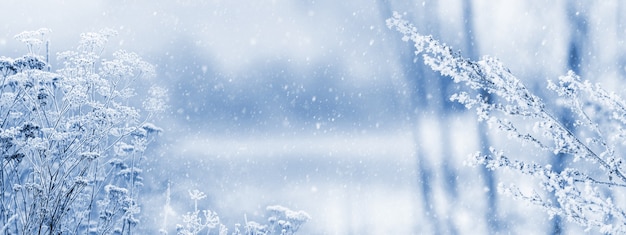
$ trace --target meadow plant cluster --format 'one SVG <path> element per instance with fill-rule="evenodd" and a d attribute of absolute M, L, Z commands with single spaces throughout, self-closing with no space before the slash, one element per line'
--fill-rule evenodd
<path fill-rule="evenodd" d="M 296 233 L 305 222 L 309 221 L 311 218 L 305 211 L 293 211 L 288 208 L 278 205 L 266 207 L 268 214 L 267 220 L 264 224 L 253 221 L 249 221 L 246 215 L 244 215 L 244 224 L 235 224 L 231 235 L 292 235 Z M 207 196 L 198 190 L 190 190 L 189 193 L 191 200 L 194 201 L 194 211 L 182 215 L 182 224 L 177 224 L 177 235 L 194 235 L 202 233 L 209 234 L 215 230 L 218 235 L 228 235 L 228 230 L 227 226 L 221 223 L 217 213 L 209 210 L 204 210 L 200 211 L 198 208 L 198 201 L 205 198 Z M 164 219 L 164 228 L 167 227 L 167 213 L 164 213 L 166 217 Z M 166 229 L 161 229 L 161 234 L 167 234 Z M 166 203 L 166 208 L 169 208 L 169 203 Z"/>
<path fill-rule="evenodd" d="M 130 234 L 139 220 L 137 216 L 140 211 L 138 196 L 142 181 L 140 165 L 147 147 L 162 130 L 148 122 L 154 113 L 161 111 L 165 108 L 165 91 L 155 87 L 150 91 L 154 96 L 144 102 L 144 112 L 132 105 L 131 99 L 136 95 L 131 85 L 136 81 L 154 76 L 154 67 L 133 53 L 122 51 L 113 52 L 111 59 L 107 59 L 104 52 L 109 38 L 115 35 L 115 31 L 111 30 L 82 34 L 77 49 L 56 54 L 61 67 L 53 73 L 50 65 L 48 36 L 51 30 L 42 29 L 19 34 L 14 38 L 26 44 L 29 53 L 19 58 L 0 57 L 0 234 Z"/>
<path fill-rule="evenodd" d="M 154 115 L 165 110 L 168 96 L 166 89 L 154 86 L 147 90 L 148 96 L 143 102 L 143 111 L 133 105 L 133 99 L 136 95 L 132 84 L 139 79 L 146 79 L 154 76 L 154 67 L 140 58 L 137 54 L 120 50 L 112 53 L 112 59 L 105 58 L 104 53 L 109 38 L 116 35 L 115 31 L 107 29 L 98 32 L 82 34 L 76 50 L 58 53 L 57 58 L 62 64 L 61 68 L 52 73 L 49 60 L 48 28 L 20 33 L 14 38 L 26 44 L 29 53 L 19 58 L 0 57 L 0 191 L 0 234 L 132 234 L 134 227 L 139 223 L 140 205 L 138 201 L 142 180 L 140 166 L 149 144 L 163 131 L 149 121 Z M 295 234 L 310 217 L 305 211 L 296 211 L 280 206 L 271 206 L 267 208 L 270 215 L 266 224 L 249 221 L 244 215 L 245 225 L 236 224 L 231 234 L 236 235 L 278 234 L 285 235 Z M 194 211 L 182 215 L 176 229 L 178 234 L 186 235 L 215 232 L 221 235 L 228 234 L 228 230 L 214 211 L 198 209 L 198 202 L 207 196 L 198 190 L 190 190 L 189 194 L 194 204 Z M 167 217 L 166 212 L 161 233 L 166 233 Z M 170 193 L 168 187 L 166 208 L 172 210 L 169 206 Z"/>
<path fill-rule="evenodd" d="M 532 148 L 545 154 L 522 156 L 530 150 L 513 157 L 491 145 L 489 153 L 477 153 L 471 157 L 470 162 L 495 170 L 508 170 L 535 180 L 541 193 L 536 191 L 528 192 L 513 184 L 499 183 L 499 192 L 540 206 L 551 216 L 559 215 L 588 229 L 595 229 L 603 233 L 616 234 L 626 233 L 626 214 L 618 196 L 623 195 L 626 184 L 626 176 L 622 158 L 626 136 L 626 102 L 618 96 L 603 89 L 599 85 L 584 81 L 571 71 L 555 82 L 549 81 L 547 87 L 558 98 L 556 104 L 547 103 L 531 91 L 495 58 L 485 57 L 478 61 L 468 59 L 429 36 L 420 35 L 414 26 L 402 19 L 402 15 L 395 13 L 393 17 L 387 20 L 387 25 L 403 34 L 402 41 L 413 41 L 417 55 L 422 55 L 423 61 L 434 70 L 452 78 L 457 83 L 464 83 L 471 92 L 459 92 L 450 98 L 475 110 L 480 121 L 485 121 L 492 127 L 525 144 L 526 148 Z M 562 166 L 551 166 L 549 158 L 565 158 Z M 563 108 L 571 111 L 567 119 L 557 116 Z M 484 92 L 488 93 L 490 98 L 483 96 Z M 572 120 L 571 125 L 563 120 Z M 509 150 L 510 154 L 520 154 Z"/>

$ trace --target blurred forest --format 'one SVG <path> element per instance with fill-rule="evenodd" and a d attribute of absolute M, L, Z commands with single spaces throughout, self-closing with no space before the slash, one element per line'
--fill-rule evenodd
<path fill-rule="evenodd" d="M 402 42 L 400 34 L 386 27 L 385 21 L 395 11 L 414 24 L 421 34 L 429 35 L 459 51 L 463 56 L 475 60 L 484 55 L 496 57 L 534 93 L 556 108 L 558 99 L 547 91 L 547 80 L 556 80 L 570 70 L 610 91 L 623 94 L 623 80 L 626 75 L 626 3 L 617 0 L 597 2 L 567 1 L 495 1 L 491 0 L 393 1 L 254 1 L 96 1 L 60 0 L 47 2 L 8 0 L 1 16 L 0 49 L 1 56 L 18 57 L 27 50 L 12 37 L 22 31 L 49 27 L 52 54 L 73 48 L 80 33 L 96 31 L 109 27 L 120 33 L 110 40 L 111 48 L 133 51 L 156 66 L 157 78 L 148 82 L 168 88 L 170 110 L 154 120 L 164 131 L 144 168 L 145 185 L 142 189 L 140 229 L 150 234 L 162 227 L 165 214 L 172 218 L 168 221 L 172 234 L 178 217 L 195 206 L 188 198 L 188 190 L 198 189 L 206 193 L 208 198 L 198 202 L 200 207 L 216 211 L 227 226 L 243 222 L 244 218 L 263 219 L 266 206 L 276 204 L 307 212 L 313 218 L 300 229 L 302 234 L 490 234 L 501 232 L 524 234 L 583 233 L 584 228 L 556 217 L 551 219 L 539 208 L 496 193 L 499 181 L 516 180 L 519 187 L 531 190 L 539 186 L 536 182 L 520 180 L 516 176 L 465 165 L 468 155 L 496 145 L 518 153 L 526 159 L 547 161 L 545 155 L 531 151 L 477 121 L 474 112 L 450 100 L 450 95 L 464 88 L 424 66 L 411 43 Z M 171 185 L 171 210 L 164 210 L 167 186 Z M 564 123 L 570 123 L 571 113 L 564 109 L 557 114 Z M 549 160 L 554 167 L 564 166 L 560 157 Z M 138 95 L 144 95 L 152 84 L 137 88 Z"/>

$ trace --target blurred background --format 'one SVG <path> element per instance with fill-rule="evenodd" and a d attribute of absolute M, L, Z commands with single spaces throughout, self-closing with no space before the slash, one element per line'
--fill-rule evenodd
<path fill-rule="evenodd" d="M 621 93 L 626 72 L 626 3 L 618 0 L 598 1 L 507 1 L 485 0 L 399 1 L 262 0 L 256 1 L 193 1 L 113 0 L 103 1 L 57 0 L 53 1 L 5 0 L 0 13 L 0 56 L 18 57 L 28 50 L 12 36 L 26 30 L 50 28 L 51 54 L 76 48 L 80 34 L 110 27 L 120 34 L 109 41 L 106 54 L 122 49 L 135 52 L 157 67 L 157 78 L 137 82 L 137 91 L 141 96 L 153 83 L 169 89 L 170 110 L 153 121 L 166 130 L 144 163 L 145 182 L 140 230 L 151 235 L 164 226 L 173 234 L 181 215 L 194 209 L 187 190 L 199 189 L 209 196 L 200 202 L 200 208 L 216 211 L 229 228 L 247 219 L 264 222 L 266 206 L 276 204 L 308 212 L 313 219 L 301 228 L 301 234 L 484 234 L 502 232 L 551 235 L 559 226 L 569 233 L 583 232 L 577 225 L 549 218 L 543 210 L 495 193 L 497 182 L 516 177 L 463 164 L 468 156 L 485 146 L 498 145 L 523 152 L 524 148 L 477 123 L 473 112 L 449 101 L 449 96 L 462 88 L 424 67 L 410 44 L 402 41 L 400 34 L 387 28 L 385 22 L 396 10 L 416 26 L 421 33 L 430 34 L 473 60 L 485 55 L 497 57 L 530 88 L 546 100 L 553 98 L 545 89 L 548 79 L 554 80 L 572 70 L 612 91 Z M 168 184 L 171 189 L 171 210 L 164 209 Z M 521 187 L 537 188 L 536 182 L 520 181 Z"/>

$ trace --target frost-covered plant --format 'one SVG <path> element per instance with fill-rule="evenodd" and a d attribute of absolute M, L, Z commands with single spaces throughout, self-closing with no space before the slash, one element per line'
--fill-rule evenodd
<path fill-rule="evenodd" d="M 25 31 L 15 36 L 15 39 L 26 44 L 29 54 L 36 54 L 40 53 L 41 46 L 44 45 L 48 46 L 49 42 L 47 37 L 51 32 L 51 30 L 46 28 L 41 28 L 35 31 Z"/>
<path fill-rule="evenodd" d="M 556 111 L 531 91 L 495 58 L 485 57 L 478 61 L 471 61 L 429 36 L 420 35 L 414 27 L 402 18 L 401 14 L 395 13 L 393 17 L 387 20 L 388 26 L 402 33 L 404 41 L 413 41 L 417 54 L 421 54 L 426 65 L 446 76 L 450 77 L 457 83 L 463 83 L 473 90 L 490 93 L 490 98 L 461 91 L 450 98 L 476 110 L 479 120 L 487 123 L 521 142 L 546 152 L 555 158 L 563 157 L 568 158 L 561 170 L 549 165 L 550 160 L 540 159 L 531 162 L 521 159 L 513 159 L 495 148 L 491 147 L 491 155 L 478 153 L 472 156 L 472 161 L 493 170 L 506 169 L 532 177 L 540 182 L 541 189 L 551 196 L 546 197 L 537 192 L 525 193 L 514 185 L 499 184 L 499 191 L 517 198 L 523 199 L 544 208 L 551 216 L 560 215 L 589 229 L 594 228 L 604 233 L 619 234 L 626 233 L 626 214 L 621 205 L 605 192 L 622 194 L 626 181 L 622 158 L 626 136 L 626 102 L 616 95 L 603 90 L 600 86 L 582 80 L 572 72 L 559 78 L 559 82 L 548 82 L 548 89 L 554 92 L 559 98 L 558 105 L 564 106 L 572 110 L 575 129 L 567 128 L 567 124 L 555 116 Z M 530 122 L 532 126 L 527 132 L 522 126 Z"/>
<path fill-rule="evenodd" d="M 58 58 L 64 65 L 55 72 L 50 72 L 47 56 L 39 56 L 39 47 L 47 41 L 46 36 L 51 30 L 41 29 L 36 31 L 20 33 L 15 38 L 27 44 L 29 54 L 15 59 L 0 57 L 0 226 L 2 234 L 129 234 L 138 222 L 139 205 L 137 201 L 138 187 L 142 185 L 141 170 L 138 166 L 149 143 L 160 133 L 161 129 L 148 122 L 151 115 L 164 107 L 164 94 L 147 102 L 149 111 L 143 118 L 139 109 L 128 104 L 134 95 L 132 84 L 135 80 L 154 75 L 154 68 L 134 53 L 119 51 L 113 54 L 113 59 L 106 59 L 103 55 L 107 39 L 115 33 L 109 29 L 94 33 L 83 34 L 77 50 L 59 53 Z"/>
<path fill-rule="evenodd" d="M 311 219 L 307 212 L 301 211 L 293 211 L 285 207 L 278 205 L 274 206 L 269 206 L 265 209 L 272 215 L 268 219 L 269 226 L 269 230 L 273 234 L 295 234 L 304 223 Z"/>
<path fill-rule="evenodd" d="M 194 212 L 188 212 L 182 216 L 182 220 L 183 224 L 177 224 L 177 233 L 181 235 L 192 235 L 199 234 L 202 230 L 207 229 L 207 234 L 209 234 L 211 230 L 219 225 L 221 225 L 219 217 L 216 213 L 209 210 L 204 210 L 200 211 L 198 208 L 198 201 L 206 198 L 206 195 L 198 190 L 190 190 L 189 194 L 191 198 L 194 202 Z M 220 235 L 225 227 L 220 226 Z M 201 211 L 204 218 L 204 223 L 200 215 Z"/>
<path fill-rule="evenodd" d="M 282 206 L 276 205 L 265 208 L 269 214 L 267 224 L 263 224 L 253 221 L 248 221 L 247 216 L 244 215 L 245 224 L 242 229 L 241 224 L 236 224 L 231 235 L 290 235 L 295 234 L 304 223 L 312 218 L 304 211 L 294 211 Z M 200 211 L 197 204 L 198 200 L 204 199 L 206 195 L 198 190 L 190 190 L 189 194 L 194 203 L 194 211 L 182 215 L 182 220 L 183 224 L 177 224 L 177 234 L 182 235 L 193 235 L 200 234 L 206 227 L 206 234 L 210 234 L 211 230 L 217 227 L 219 235 L 227 235 L 228 231 L 227 227 L 221 223 L 217 213 L 209 210 L 204 210 Z M 204 218 L 204 221 L 200 216 L 201 211 Z M 167 234 L 162 228 L 161 233 Z"/>

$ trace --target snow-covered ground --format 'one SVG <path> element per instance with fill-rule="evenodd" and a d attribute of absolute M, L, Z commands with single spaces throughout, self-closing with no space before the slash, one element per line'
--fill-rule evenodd
<path fill-rule="evenodd" d="M 148 172 L 147 176 L 161 181 L 162 195 L 148 198 L 148 214 L 159 214 L 165 201 L 163 185 L 170 181 L 175 209 L 179 215 L 190 208 L 191 200 L 186 200 L 187 190 L 198 189 L 207 193 L 208 199 L 202 202 L 202 207 L 218 212 L 226 224 L 242 223 L 244 214 L 250 219 L 264 220 L 266 205 L 278 204 L 307 212 L 314 218 L 302 228 L 303 234 L 377 234 L 389 232 L 400 234 L 408 234 L 415 229 L 414 224 L 418 209 L 416 203 L 415 148 L 411 132 L 377 134 L 359 133 L 335 135 L 328 134 L 295 136 L 249 136 L 225 139 L 221 136 L 198 136 L 180 141 L 180 146 L 169 147 L 179 150 L 164 158 L 160 158 L 150 162 L 164 167 L 158 172 Z"/>
<path fill-rule="evenodd" d="M 243 223 L 245 214 L 249 220 L 264 221 L 265 206 L 277 204 L 308 212 L 313 218 L 301 230 L 303 234 L 409 234 L 433 232 L 432 220 L 423 213 L 424 208 L 420 180 L 417 173 L 417 150 L 415 133 L 419 133 L 425 144 L 420 147 L 433 173 L 431 181 L 433 204 L 426 207 L 432 207 L 441 218 L 436 218 L 443 223 L 451 223 L 462 234 L 486 233 L 486 222 L 483 216 L 485 192 L 479 169 L 464 164 L 469 154 L 476 150 L 476 126 L 462 118 L 453 118 L 448 125 L 453 131 L 451 149 L 444 150 L 442 145 L 438 144 L 441 140 L 437 117 L 426 117 L 420 127 L 407 127 L 394 132 L 360 132 L 336 134 L 319 132 L 287 136 L 283 134 L 246 135 L 242 134 L 237 136 L 215 135 L 190 136 L 178 140 L 160 151 L 163 155 L 148 161 L 150 171 L 146 172 L 147 186 L 152 195 L 144 198 L 144 212 L 149 215 L 146 229 L 161 228 L 163 220 L 166 188 L 170 182 L 173 214 L 169 214 L 168 227 L 173 230 L 175 223 L 180 223 L 180 215 L 192 209 L 193 203 L 188 197 L 188 190 L 197 189 L 206 193 L 208 197 L 200 203 L 201 208 L 216 211 L 221 217 L 223 223 L 232 227 L 236 223 Z M 507 198 L 501 198 L 502 208 L 513 209 L 515 213 L 503 213 L 506 218 L 514 218 L 515 224 L 504 224 L 509 231 L 532 232 L 542 232 L 549 223 L 540 211 L 537 217 L 526 215 L 539 212 Z M 444 186 L 449 179 L 439 170 L 446 160 L 441 156 L 444 151 L 452 154 L 448 160 L 449 167 L 458 172 L 457 196 L 452 199 Z M 518 226 L 522 224 L 535 224 L 532 228 Z"/>

